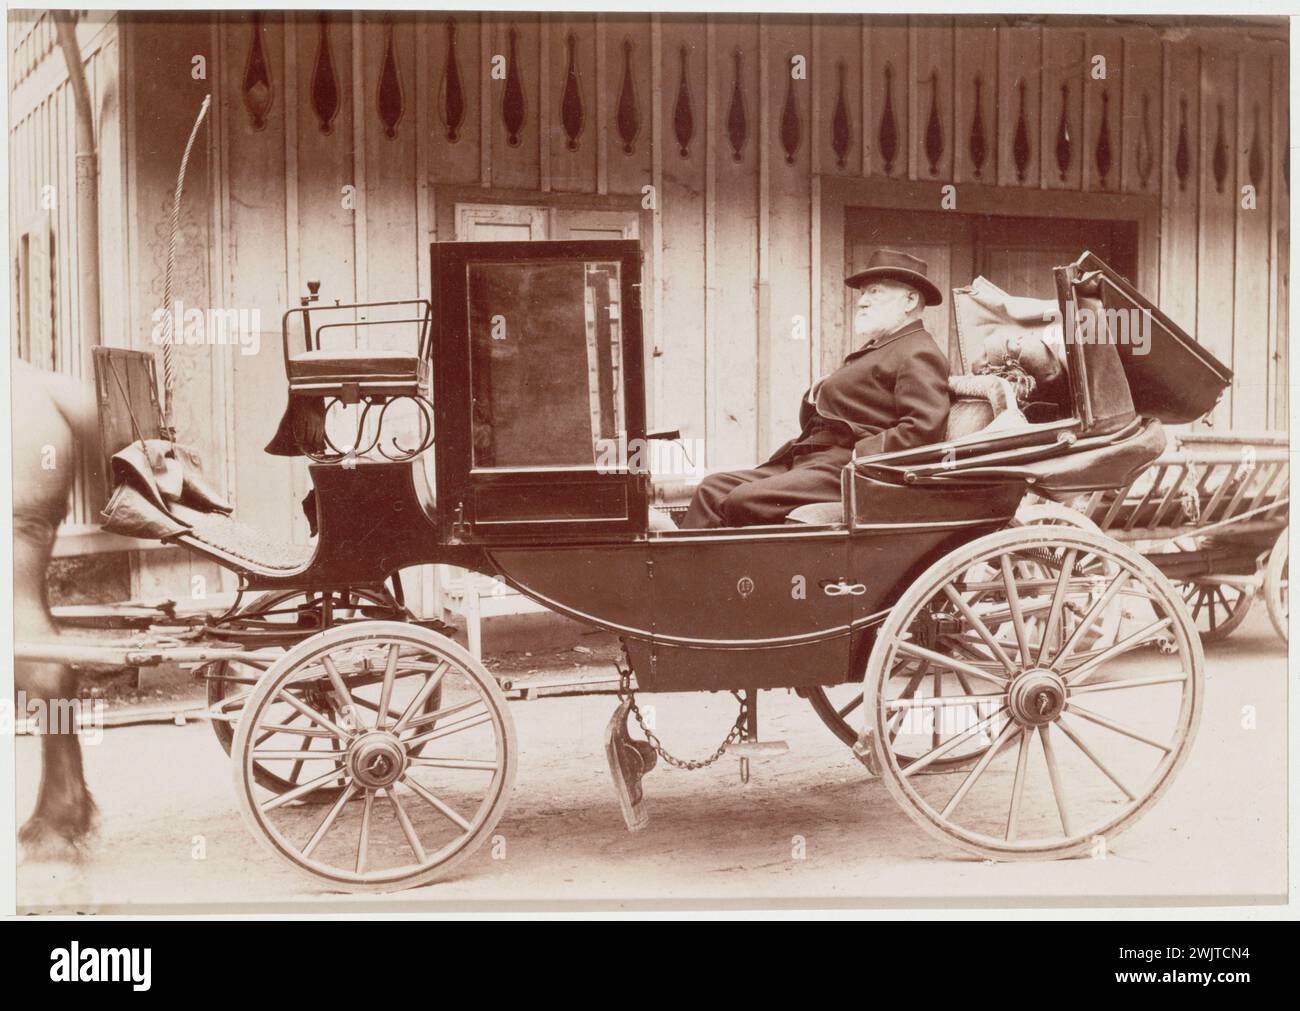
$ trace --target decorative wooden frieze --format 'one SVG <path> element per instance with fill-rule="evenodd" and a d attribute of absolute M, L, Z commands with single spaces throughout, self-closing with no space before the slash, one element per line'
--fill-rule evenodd
<path fill-rule="evenodd" d="M 617 107 L 616 124 L 625 154 L 632 154 L 639 131 L 640 121 L 632 68 L 632 60 L 633 44 L 630 38 L 625 38 L 623 42 L 624 70 Z"/>
<path fill-rule="evenodd" d="M 1019 110 L 1014 133 L 1012 153 L 1018 182 L 1023 183 L 1026 179 L 1028 166 L 1031 153 L 1027 119 L 1026 98 L 1027 85 L 1023 77 L 1018 83 L 1019 97 Z"/>
<path fill-rule="evenodd" d="M 1103 89 L 1101 98 L 1102 102 L 1101 120 L 1095 149 L 1094 160 L 1098 175 L 1098 182 L 1103 189 L 1109 185 L 1108 177 L 1112 164 L 1112 152 L 1109 121 L 1109 111 L 1108 107 L 1109 99 L 1108 92 Z"/>
<path fill-rule="evenodd" d="M 1060 181 L 1065 181 L 1072 160 L 1073 142 L 1069 130 L 1068 116 L 1069 84 L 1064 82 L 1061 86 L 1061 109 L 1056 136 L 1055 155 Z"/>
<path fill-rule="evenodd" d="M 1143 92 L 1141 118 L 1136 150 L 1136 167 L 1139 178 L 1139 186 L 1146 190 L 1151 171 L 1154 165 L 1154 149 L 1151 136 L 1151 130 L 1149 110 L 1150 104 L 1150 97 L 1147 92 Z"/>
<path fill-rule="evenodd" d="M 1212 165 L 1217 193 L 1223 193 L 1226 178 L 1229 166 L 1227 142 L 1225 138 L 1224 119 L 1224 103 L 1220 100 L 1217 104 L 1217 127 L 1215 144 L 1213 154 Z"/>
<path fill-rule="evenodd" d="M 502 102 L 502 117 L 507 133 L 507 141 L 510 146 L 517 147 L 521 141 L 520 135 L 525 121 L 525 106 L 517 53 L 517 29 L 512 25 L 508 30 L 508 61 L 504 92 Z"/>
<path fill-rule="evenodd" d="M 684 44 L 680 49 L 680 72 L 678 92 L 674 108 L 673 124 L 675 137 L 678 143 L 680 156 L 684 158 L 689 157 L 689 145 L 693 138 L 694 128 L 692 105 L 688 79 L 687 67 L 688 57 L 687 48 Z"/>
<path fill-rule="evenodd" d="M 585 116 L 582 100 L 577 64 L 576 45 L 576 36 L 571 32 L 566 36 L 567 66 L 561 104 L 561 121 L 566 137 L 566 145 L 569 151 L 577 151 L 578 141 L 584 128 Z"/>
<path fill-rule="evenodd" d="M 397 134 L 397 126 L 402 117 L 404 109 L 404 100 L 396 63 L 394 40 L 394 26 L 390 17 L 386 22 L 385 54 L 381 66 L 377 98 L 377 110 L 387 138 L 394 139 Z"/>
<path fill-rule="evenodd" d="M 931 175 L 937 175 L 944 148 L 944 138 L 938 106 L 938 79 L 937 70 L 932 70 L 930 81 L 931 99 L 924 140 L 924 147 Z"/>
<path fill-rule="evenodd" d="M 786 60 L 786 70 L 787 86 L 780 126 L 780 141 L 785 152 L 787 164 L 793 164 L 801 141 L 801 125 L 794 90 L 794 77 L 789 71 L 792 61 Z"/>
<path fill-rule="evenodd" d="M 1251 183 L 1255 190 L 1257 195 L 1262 192 L 1263 184 L 1263 157 L 1260 126 L 1260 105 L 1256 102 L 1252 107 L 1253 122 L 1252 135 L 1248 160 L 1248 172 Z"/>
<path fill-rule="evenodd" d="M 1187 181 L 1190 171 L 1190 145 L 1188 137 L 1187 118 L 1187 98 L 1180 98 L 1180 119 L 1174 165 L 1180 191 L 1185 191 Z"/>
<path fill-rule="evenodd" d="M 846 165 L 848 152 L 851 142 L 851 127 L 846 98 L 846 64 L 841 60 L 837 65 L 838 81 L 838 93 L 832 119 L 832 149 L 835 154 L 837 167 L 843 169 Z"/>
<path fill-rule="evenodd" d="M 726 119 L 726 132 L 732 151 L 733 160 L 739 162 L 742 158 L 743 149 L 748 135 L 748 127 L 742 85 L 742 51 L 738 48 L 733 52 L 734 82 Z"/>
<path fill-rule="evenodd" d="M 886 175 L 891 175 L 898 152 L 898 127 L 893 105 L 893 65 L 887 62 L 884 68 L 885 88 L 883 107 L 878 134 L 878 142 L 881 155 L 884 161 L 884 170 Z"/>
<path fill-rule="evenodd" d="M 254 130 L 265 129 L 268 115 L 273 103 L 273 92 L 269 69 L 262 43 L 262 14 L 254 11 L 252 18 L 250 46 L 241 88 L 242 96 Z"/>
<path fill-rule="evenodd" d="M 969 141 L 969 153 L 976 179 L 982 178 L 983 168 L 987 160 L 988 151 L 986 131 L 983 115 L 982 100 L 982 90 L 983 84 L 982 75 L 977 73 L 974 79 L 974 108 Z"/>
<path fill-rule="evenodd" d="M 453 144 L 458 141 L 465 114 L 465 98 L 459 67 L 456 34 L 457 27 L 454 19 L 449 19 L 446 24 L 447 45 L 445 66 L 439 111 L 447 140 Z"/>
<path fill-rule="evenodd" d="M 321 12 L 319 19 L 320 31 L 316 58 L 311 81 L 311 105 L 322 133 L 328 135 L 332 133 L 333 123 L 340 106 L 340 93 L 332 56 L 329 35 L 329 13 Z"/>

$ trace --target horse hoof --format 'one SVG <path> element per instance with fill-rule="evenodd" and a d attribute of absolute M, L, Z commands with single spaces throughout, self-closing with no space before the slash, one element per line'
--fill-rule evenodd
<path fill-rule="evenodd" d="M 21 849 L 20 863 L 80 863 L 85 859 L 89 843 L 93 838 L 93 823 L 79 829 L 59 827 L 43 818 L 34 816 L 23 825 L 18 834 L 18 839 Z"/>

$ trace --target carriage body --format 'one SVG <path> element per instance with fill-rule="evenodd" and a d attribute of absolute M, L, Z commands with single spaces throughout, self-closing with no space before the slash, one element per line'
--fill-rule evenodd
<path fill-rule="evenodd" d="M 1145 356 L 1104 337 L 1064 345 L 1068 390 L 1047 420 L 852 462 L 842 474 L 842 499 L 821 522 L 711 530 L 651 529 L 652 463 L 661 444 L 646 433 L 640 249 L 635 241 L 434 243 L 430 302 L 295 308 L 285 314 L 285 359 L 292 414 L 297 404 L 378 406 L 377 415 L 402 396 L 418 400 L 431 420 L 404 458 L 376 460 L 310 446 L 316 543 L 270 565 L 250 547 L 247 531 L 232 522 L 174 533 L 169 538 L 238 572 L 248 589 L 333 591 L 382 586 L 404 567 L 447 563 L 500 578 L 548 608 L 621 635 L 641 688 L 656 691 L 820 686 L 858 680 L 882 618 L 919 572 L 965 542 L 1009 525 L 1027 491 L 1060 498 L 1127 487 L 1164 447 L 1159 421 L 1186 422 L 1210 407 L 1231 376 L 1113 271 L 1088 254 L 1057 272 L 1058 314 L 1072 333 L 1079 315 L 1119 308 L 1143 314 L 1155 335 Z M 332 335 L 379 328 L 382 349 L 325 350 Z M 408 326 L 410 349 L 384 336 L 389 308 Z M 357 432 L 352 444 L 384 445 Z M 1161 360 L 1178 370 L 1172 380 L 1161 371 Z"/>
<path fill-rule="evenodd" d="M 282 860 L 328 887 L 381 891 L 433 881 L 467 858 L 496 827 L 514 780 L 517 742 L 500 684 L 441 629 L 419 621 L 382 588 L 404 567 L 445 562 L 500 578 L 547 607 L 620 635 L 629 665 L 605 743 L 613 771 L 627 747 L 642 757 L 659 749 L 626 736 L 632 678 L 638 691 L 737 691 L 751 703 L 758 688 L 796 688 L 925 831 L 985 858 L 1028 859 L 1077 855 L 1129 825 L 1161 795 L 1188 753 L 1203 698 L 1203 655 L 1185 606 L 1161 571 L 1121 544 L 1079 529 L 1013 526 L 1026 493 L 1064 500 L 1127 488 L 1165 449 L 1161 423 L 1190 421 L 1209 408 L 1231 376 L 1108 269 L 1087 256 L 1056 271 L 1060 322 L 1071 335 L 1082 312 L 1104 322 L 1107 297 L 1146 313 L 1160 333 L 1140 360 L 1105 338 L 1064 342 L 1065 390 L 1047 415 L 1006 430 L 972 432 L 929 446 L 852 461 L 842 472 L 841 497 L 811 522 L 715 530 L 666 530 L 650 522 L 654 444 L 646 430 L 639 249 L 635 242 L 603 242 L 434 244 L 432 288 L 415 362 L 353 348 L 295 361 L 285 346 L 292 396 L 282 429 L 313 457 L 315 544 L 295 561 L 272 565 L 230 524 L 193 525 L 165 536 L 238 572 L 245 587 L 266 589 L 273 604 L 298 595 L 278 658 L 234 652 L 209 666 L 221 672 L 243 662 L 249 674 L 209 676 L 234 732 L 218 735 L 233 758 L 240 809 L 252 831 Z M 379 418 L 405 396 L 427 423 L 413 443 L 374 437 L 388 459 L 365 459 L 302 422 L 326 417 L 331 399 Z M 1069 801 L 1062 785 L 1099 773 L 1127 798 L 1120 805 L 1094 787 Z M 746 708 L 713 760 L 753 734 Z M 1100 752 L 1079 733 L 1086 724 L 1116 735 Z M 834 685 L 850 692 L 847 706 L 830 706 L 825 692 Z M 1047 775 L 1025 773 L 1040 742 Z M 1012 749 L 1015 769 L 983 774 Z M 1106 699 L 1141 699 L 1136 706 L 1107 711 Z"/>

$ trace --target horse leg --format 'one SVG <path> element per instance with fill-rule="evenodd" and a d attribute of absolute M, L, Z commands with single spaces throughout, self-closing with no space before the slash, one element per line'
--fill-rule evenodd
<path fill-rule="evenodd" d="M 33 814 L 18 832 L 26 860 L 76 860 L 95 823 L 96 807 L 84 781 L 81 748 L 75 725 L 67 725 L 66 715 L 76 715 L 77 673 L 64 663 L 21 661 L 15 664 L 16 687 L 25 695 L 29 712 L 19 712 L 16 716 L 36 715 L 42 750 L 42 772 L 37 802 Z M 45 601 L 44 580 L 53 538 L 37 524 L 28 523 L 16 515 L 14 551 L 14 621 L 17 640 L 48 643 L 59 638 Z"/>

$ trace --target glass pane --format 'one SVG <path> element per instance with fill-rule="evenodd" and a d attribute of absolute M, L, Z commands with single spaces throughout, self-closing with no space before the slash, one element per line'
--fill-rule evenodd
<path fill-rule="evenodd" d="M 612 461 L 625 435 L 619 263 L 615 262 L 511 262 L 470 264 L 467 279 L 471 356 L 473 462 L 475 467 L 591 466 Z"/>

